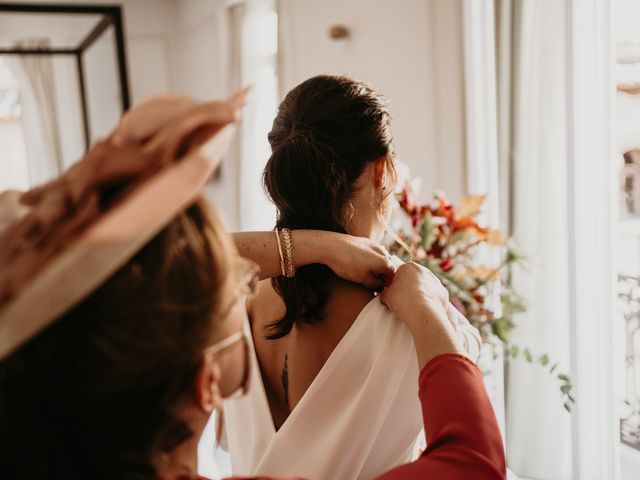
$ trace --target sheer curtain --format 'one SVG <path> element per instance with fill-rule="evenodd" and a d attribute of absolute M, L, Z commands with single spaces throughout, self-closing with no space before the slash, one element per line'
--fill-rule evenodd
<path fill-rule="evenodd" d="M 58 106 L 56 102 L 54 77 L 51 58 L 47 55 L 20 55 L 11 57 L 8 61 L 9 67 L 15 76 L 20 86 L 20 99 L 22 107 L 22 123 L 27 153 L 30 185 L 36 185 L 49 180 L 60 173 L 64 169 L 57 113 Z M 18 47 L 33 49 L 46 48 L 49 44 L 48 39 L 34 39 L 19 43 Z"/>
<path fill-rule="evenodd" d="M 246 0 L 231 7 L 230 13 L 232 48 L 235 58 L 232 59 L 233 81 L 240 86 L 250 85 L 252 89 L 248 103 L 244 110 L 242 126 L 238 133 L 239 143 L 237 153 L 240 159 L 239 184 L 240 197 L 239 226 L 241 230 L 269 230 L 275 226 L 275 208 L 266 196 L 262 187 L 262 172 L 270 153 L 267 137 L 276 113 L 278 99 L 277 84 L 278 17 L 275 0 Z"/>
<path fill-rule="evenodd" d="M 567 149 L 565 17 L 564 2 L 553 0 L 526 1 L 496 0 L 496 21 L 499 170 L 501 209 L 501 221 L 530 256 L 530 268 L 525 272 L 513 271 L 512 283 L 528 301 L 528 311 L 519 318 L 513 339 L 513 343 L 527 346 L 538 355 L 545 353 L 559 363 L 559 371 L 568 371 L 570 365 L 567 197 Z M 510 467 L 519 475 L 539 479 L 570 479 L 572 474 L 571 417 L 563 408 L 557 379 L 544 370 L 520 360 L 509 363 L 506 379 L 506 447 Z"/>
<path fill-rule="evenodd" d="M 615 410 L 612 398 L 611 328 L 613 288 L 610 241 L 612 213 L 609 150 L 609 35 L 608 26 L 609 2 L 605 0 L 495 0 L 496 59 L 498 142 L 501 223 L 514 235 L 531 258 L 528 272 L 513 272 L 512 283 L 529 300 L 529 311 L 520 317 L 513 342 L 530 347 L 537 354 L 546 353 L 559 363 L 558 371 L 570 373 L 577 401 L 570 414 L 563 410 L 557 377 L 524 362 L 511 362 L 507 371 L 506 403 L 507 421 L 506 444 L 509 466 L 521 477 L 540 479 L 615 479 Z"/>

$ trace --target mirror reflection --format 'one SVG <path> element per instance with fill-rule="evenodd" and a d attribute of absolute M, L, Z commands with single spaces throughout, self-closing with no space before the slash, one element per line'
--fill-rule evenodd
<path fill-rule="evenodd" d="M 23 187 L 43 182 L 58 174 L 80 157 L 90 144 L 107 134 L 129 104 L 128 86 L 121 19 L 121 8 L 63 5 L 35 5 L 26 3 L 15 5 L 0 4 L 0 68 L 2 108 L 0 114 L 4 126 L 0 131 L 2 142 L 15 160 L 11 166 L 3 164 L 0 188 Z"/>

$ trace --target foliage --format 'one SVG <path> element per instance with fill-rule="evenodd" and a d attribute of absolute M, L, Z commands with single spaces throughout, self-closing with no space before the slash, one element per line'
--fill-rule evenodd
<path fill-rule="evenodd" d="M 479 220 L 485 201 L 485 196 L 465 196 L 459 205 L 455 206 L 442 194 L 437 194 L 431 204 L 422 204 L 417 201 L 412 191 L 411 184 L 407 183 L 397 197 L 396 214 L 392 219 L 392 227 L 388 230 L 394 241 L 389 246 L 390 252 L 406 260 L 412 260 L 429 268 L 442 282 L 449 292 L 451 303 L 479 330 L 484 342 L 505 349 L 505 357 L 509 360 L 520 358 L 546 369 L 558 379 L 565 409 L 569 411 L 575 400 L 571 393 L 573 386 L 569 377 L 562 373 L 556 374 L 557 363 L 552 363 L 546 354 L 536 356 L 527 348 L 521 348 L 510 342 L 511 333 L 516 326 L 516 317 L 527 310 L 526 300 L 513 287 L 510 278 L 514 269 L 522 269 L 526 260 L 513 240 L 500 230 L 494 230 L 481 226 Z"/>

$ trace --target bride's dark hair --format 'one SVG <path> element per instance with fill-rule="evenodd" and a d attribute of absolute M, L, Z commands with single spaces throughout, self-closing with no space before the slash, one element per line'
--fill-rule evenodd
<path fill-rule="evenodd" d="M 350 203 L 356 189 L 356 182 L 368 164 L 382 158 L 386 158 L 387 180 L 395 181 L 391 117 L 388 102 L 368 84 L 343 76 L 320 75 L 306 80 L 289 92 L 281 104 L 268 137 L 272 153 L 266 165 L 263 178 L 265 188 L 277 208 L 277 228 L 314 229 L 342 232 L 354 213 Z M 310 265 L 298 269 L 295 278 L 275 277 L 271 283 L 287 305 L 285 317 L 268 326 L 268 339 L 278 339 L 288 334 L 296 321 L 313 323 L 322 319 L 333 274 L 325 265 Z M 387 194 L 393 190 L 386 186 Z"/>

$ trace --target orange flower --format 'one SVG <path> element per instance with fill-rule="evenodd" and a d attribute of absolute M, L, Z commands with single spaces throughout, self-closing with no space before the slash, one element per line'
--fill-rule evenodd
<path fill-rule="evenodd" d="M 481 213 L 486 197 L 485 195 L 467 195 L 462 198 L 458 211 L 458 215 L 460 218 L 469 217 L 474 217 Z"/>
<path fill-rule="evenodd" d="M 490 246 L 499 246 L 504 245 L 508 238 L 508 236 L 503 232 L 499 230 L 492 230 L 487 232 L 485 239 Z"/>

